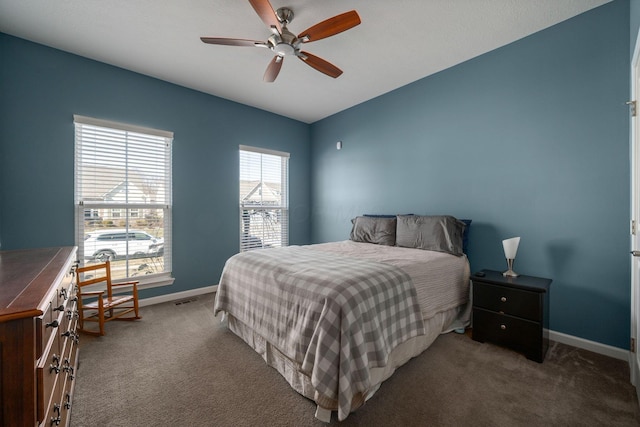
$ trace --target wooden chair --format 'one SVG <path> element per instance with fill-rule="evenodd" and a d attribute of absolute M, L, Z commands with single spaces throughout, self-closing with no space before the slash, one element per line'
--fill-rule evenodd
<path fill-rule="evenodd" d="M 111 279 L 110 260 L 104 263 L 76 268 L 79 321 L 79 330 L 94 335 L 104 335 L 104 328 L 105 322 L 113 320 L 133 320 L 140 319 L 139 313 L 137 285 L 139 281 L 134 281 L 112 284 Z M 83 287 L 99 283 L 106 283 L 106 290 L 98 291 L 84 291 Z M 122 294 L 113 295 L 113 288 L 132 286 L 132 291 Z M 86 329 L 86 322 L 98 322 L 100 331 Z M 81 273 L 94 272 L 93 277 L 81 281 Z M 130 312 L 134 316 L 122 317 Z M 87 303 L 87 299 L 92 300 Z"/>

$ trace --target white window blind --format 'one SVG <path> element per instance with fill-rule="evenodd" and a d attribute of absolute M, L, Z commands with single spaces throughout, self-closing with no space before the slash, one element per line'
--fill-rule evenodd
<path fill-rule="evenodd" d="M 160 284 L 172 282 L 171 275 L 172 174 L 171 147 L 174 133 L 111 122 L 75 115 L 75 175 L 76 237 L 80 260 L 86 264 L 102 262 L 108 258 L 112 263 L 112 275 L 114 279 L 135 277 L 141 284 L 148 283 Z"/>
<path fill-rule="evenodd" d="M 289 205 L 288 198 L 288 168 L 289 154 L 281 152 L 240 145 L 240 252 L 261 248 L 288 246 Z"/>

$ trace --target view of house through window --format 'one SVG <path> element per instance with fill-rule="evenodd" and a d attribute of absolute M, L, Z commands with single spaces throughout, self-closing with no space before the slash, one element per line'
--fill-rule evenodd
<path fill-rule="evenodd" d="M 169 132 L 142 128 L 78 116 L 74 116 L 75 130 L 75 192 L 76 214 L 76 242 L 79 258 L 84 265 L 111 260 L 112 278 L 117 279 L 134 277 L 142 283 L 156 281 L 171 274 L 171 146 L 173 134 Z"/>
<path fill-rule="evenodd" d="M 289 213 L 288 198 L 288 166 L 289 154 L 280 152 L 252 147 L 240 146 L 240 251 L 262 248 L 288 246 L 288 217 Z"/>

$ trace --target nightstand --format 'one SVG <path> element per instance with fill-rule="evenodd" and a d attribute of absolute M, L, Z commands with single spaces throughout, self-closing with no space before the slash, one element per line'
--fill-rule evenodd
<path fill-rule="evenodd" d="M 522 275 L 517 277 L 504 277 L 501 272 L 489 270 L 482 270 L 485 276 L 480 277 L 474 274 L 470 277 L 473 283 L 473 319 L 472 338 L 476 341 L 483 342 L 487 341 L 507 347 L 522 353 L 529 359 L 541 363 L 543 362 L 548 346 L 549 310 L 550 279 Z"/>

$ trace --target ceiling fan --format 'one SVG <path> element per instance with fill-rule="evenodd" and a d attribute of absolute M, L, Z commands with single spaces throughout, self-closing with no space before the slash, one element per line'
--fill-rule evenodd
<path fill-rule="evenodd" d="M 248 0 L 263 22 L 269 27 L 273 34 L 264 42 L 255 40 L 209 37 L 200 37 L 204 43 L 220 45 L 251 47 L 261 47 L 270 49 L 276 54 L 266 69 L 263 79 L 266 82 L 274 82 L 279 73 L 285 56 L 296 56 L 313 68 L 331 77 L 336 78 L 342 74 L 342 70 L 327 61 L 300 49 L 302 44 L 326 38 L 347 30 L 361 23 L 360 18 L 355 10 L 343 13 L 323 21 L 307 29 L 296 36 L 288 30 L 287 25 L 292 21 L 294 14 L 292 10 L 285 7 L 274 10 L 268 0 Z"/>

